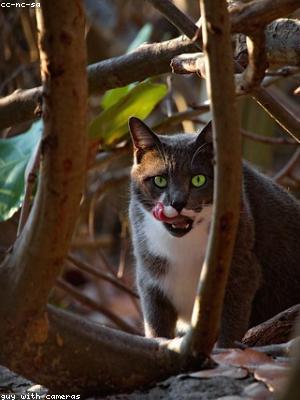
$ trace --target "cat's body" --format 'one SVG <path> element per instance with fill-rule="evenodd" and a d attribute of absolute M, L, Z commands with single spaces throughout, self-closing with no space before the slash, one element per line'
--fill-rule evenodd
<path fill-rule="evenodd" d="M 146 336 L 174 337 L 177 318 L 189 323 L 208 237 L 212 208 L 213 182 L 212 145 L 205 137 L 207 132 L 197 135 L 156 136 L 140 120 L 132 119 L 130 124 L 135 150 L 135 161 L 132 171 L 132 183 L 130 209 L 130 215 L 137 268 L 137 282 L 143 308 Z M 241 196 L 242 205 L 238 233 L 224 303 L 219 340 L 219 345 L 231 345 L 234 340 L 239 340 L 249 327 L 261 322 L 294 304 L 300 303 L 300 247 L 297 240 L 300 235 L 300 205 L 295 199 L 268 178 L 260 174 L 248 165 L 244 164 L 243 190 Z M 153 216 L 153 209 L 158 202 L 178 211 L 178 222 L 170 220 L 162 221 Z M 197 187 L 193 186 L 191 179 L 196 176 Z M 153 183 L 158 176 L 158 186 Z"/>

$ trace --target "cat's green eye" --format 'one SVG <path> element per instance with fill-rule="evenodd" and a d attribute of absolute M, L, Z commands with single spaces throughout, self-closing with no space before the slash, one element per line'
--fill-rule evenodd
<path fill-rule="evenodd" d="M 165 188 L 167 185 L 167 179 L 165 177 L 161 176 L 155 176 L 153 180 L 155 185 L 160 188 Z"/>
<path fill-rule="evenodd" d="M 200 175 L 196 175 L 192 177 L 191 182 L 194 187 L 198 188 L 202 186 L 206 183 L 206 177 L 204 175 L 198 174 Z"/>

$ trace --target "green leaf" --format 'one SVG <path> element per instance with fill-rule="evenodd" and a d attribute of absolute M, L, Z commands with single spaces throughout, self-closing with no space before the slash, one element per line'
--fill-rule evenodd
<path fill-rule="evenodd" d="M 42 127 L 42 121 L 40 121 L 33 123 L 30 129 L 25 133 L 8 139 L 0 139 L 0 222 L 8 219 L 21 207 L 24 196 L 25 182 L 25 169 L 32 155 L 36 150 L 38 144 L 41 137 Z"/>
<path fill-rule="evenodd" d="M 107 90 L 102 99 L 101 103 L 102 109 L 106 109 L 110 107 L 123 97 L 132 89 L 138 84 L 136 83 L 132 83 L 128 85 L 123 87 Z M 145 42 L 148 41 L 152 33 L 153 28 L 151 24 L 147 22 L 141 29 L 133 41 L 127 49 L 127 54 Z"/>
<path fill-rule="evenodd" d="M 106 91 L 102 99 L 101 104 L 101 105 L 104 110 L 107 109 L 113 105 L 119 100 L 125 96 L 133 88 L 137 85 L 137 83 L 133 83 L 131 84 L 126 86 L 113 89 Z"/>
<path fill-rule="evenodd" d="M 112 106 L 104 111 L 91 122 L 89 129 L 89 136 L 94 139 L 101 139 L 102 143 L 108 145 L 121 138 L 128 130 L 128 120 L 132 115 L 142 119 L 146 118 L 157 104 L 164 98 L 167 93 L 167 86 L 164 84 L 155 84 L 148 80 L 139 84 L 135 87 L 124 97 L 120 99 Z"/>

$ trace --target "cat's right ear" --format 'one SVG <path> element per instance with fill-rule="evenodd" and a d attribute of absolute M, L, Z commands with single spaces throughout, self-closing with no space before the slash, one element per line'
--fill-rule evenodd
<path fill-rule="evenodd" d="M 206 125 L 201 131 L 198 136 L 197 141 L 199 145 L 203 144 L 204 143 L 212 144 L 213 140 L 213 132 L 212 121 L 211 121 L 206 124 Z"/>
<path fill-rule="evenodd" d="M 135 157 L 136 162 L 139 163 L 141 159 L 142 154 L 146 151 L 153 148 L 159 144 L 159 139 L 155 133 L 143 122 L 139 119 L 135 117 L 131 117 L 129 120 L 129 129 L 134 147 Z"/>

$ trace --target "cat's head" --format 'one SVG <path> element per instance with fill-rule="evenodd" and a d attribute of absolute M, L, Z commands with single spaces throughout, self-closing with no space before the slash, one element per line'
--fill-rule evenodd
<path fill-rule="evenodd" d="M 201 211 L 212 203 L 213 191 L 213 162 L 212 129 L 210 123 L 198 134 L 156 135 L 147 125 L 137 118 L 133 117 L 128 121 L 134 149 L 134 162 L 131 173 L 132 189 L 134 197 L 147 211 L 156 215 L 153 211 L 158 204 L 163 205 L 168 216 L 172 215 L 172 219 L 165 218 L 162 222 L 167 230 L 174 236 L 182 236 L 188 233 L 201 219 Z"/>

